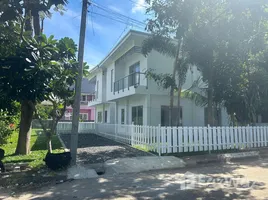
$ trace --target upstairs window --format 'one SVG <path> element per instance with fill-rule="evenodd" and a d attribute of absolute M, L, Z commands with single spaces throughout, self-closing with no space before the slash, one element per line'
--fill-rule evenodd
<path fill-rule="evenodd" d="M 87 95 L 81 95 L 81 100 L 82 102 L 86 102 L 87 100 Z"/>

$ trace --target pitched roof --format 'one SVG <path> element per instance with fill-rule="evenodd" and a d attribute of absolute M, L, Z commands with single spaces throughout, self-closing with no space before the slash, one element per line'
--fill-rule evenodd
<path fill-rule="evenodd" d="M 87 78 L 83 78 L 82 80 L 81 87 L 81 93 L 94 93 L 95 90 L 95 86 L 92 82 L 91 84 Z"/>

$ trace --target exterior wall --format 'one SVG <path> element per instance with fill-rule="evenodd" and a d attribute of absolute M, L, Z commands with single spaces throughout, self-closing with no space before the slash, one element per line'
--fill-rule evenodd
<path fill-rule="evenodd" d="M 82 108 L 80 109 L 80 113 L 87 113 L 88 115 L 88 120 L 90 121 L 94 121 L 95 119 L 95 109 L 94 107 L 91 107 L 87 108 Z M 71 113 L 73 112 L 73 108 L 72 107 L 68 107 L 66 110 L 67 113 Z M 70 117 L 64 117 L 64 120 L 70 120 Z"/>
<path fill-rule="evenodd" d="M 196 106 L 193 101 L 186 99 L 181 99 L 182 115 L 182 122 L 183 126 L 204 126 L 205 122 L 204 121 L 204 108 Z M 169 106 L 169 100 L 170 100 L 169 96 L 157 95 L 151 95 L 151 99 L 149 112 L 151 117 L 150 122 L 151 125 L 156 126 L 160 124 L 161 124 L 161 106 Z M 175 96 L 174 101 L 174 106 L 176 106 L 177 99 Z"/>
<path fill-rule="evenodd" d="M 153 69 L 155 73 L 161 74 L 162 73 L 167 73 L 172 74 L 173 72 L 174 59 L 163 55 L 155 51 L 152 51 L 148 56 L 148 69 Z M 185 83 L 182 88 L 187 89 L 191 87 L 194 81 L 198 79 L 201 75 L 200 73 L 195 66 L 191 66 L 187 73 L 187 75 Z M 162 88 L 157 85 L 154 80 L 148 80 L 148 87 L 151 94 L 155 94 L 168 95 L 169 91 Z"/>
<path fill-rule="evenodd" d="M 134 96 L 123 98 L 117 101 L 117 121 L 120 125 L 121 123 L 121 109 L 125 109 L 125 124 L 132 124 L 132 107 L 139 106 L 143 106 L 143 123 L 144 125 L 147 124 L 148 120 L 146 119 L 148 118 L 146 108 L 147 110 L 146 104 L 146 100 L 145 95 L 136 95 Z"/>
<path fill-rule="evenodd" d="M 104 88 L 103 81 L 103 74 L 102 70 L 100 71 L 96 74 L 96 83 L 95 87 L 96 95 L 96 101 L 101 102 L 103 101 L 102 97 L 104 96 L 102 96 L 103 92 L 103 86 Z M 98 84 L 98 89 L 97 86 L 97 82 Z"/>
<path fill-rule="evenodd" d="M 114 62 L 109 66 L 107 67 L 107 71 L 106 76 L 107 74 L 106 89 L 106 94 L 107 100 L 111 99 L 113 94 L 113 90 L 114 86 L 111 80 L 111 72 L 113 69 L 113 83 L 115 80 L 115 67 Z"/>

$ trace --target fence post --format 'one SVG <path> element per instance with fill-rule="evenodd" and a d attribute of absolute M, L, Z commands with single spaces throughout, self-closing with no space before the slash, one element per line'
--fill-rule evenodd
<path fill-rule="evenodd" d="M 134 122 L 132 122 L 131 126 L 130 130 L 131 128 L 130 134 L 131 132 L 131 146 L 135 145 L 134 144 Z"/>
<path fill-rule="evenodd" d="M 208 147 L 209 151 L 209 154 L 211 154 L 211 128 L 209 124 L 208 125 L 208 145 L 209 143 Z"/>
<path fill-rule="evenodd" d="M 99 135 L 98 134 L 98 123 L 95 123 L 95 134 Z"/>
<path fill-rule="evenodd" d="M 115 128 L 114 140 L 117 141 L 117 124 L 114 124 Z"/>
<path fill-rule="evenodd" d="M 161 156 L 161 151 L 160 144 L 161 146 L 160 140 L 161 128 L 161 124 L 158 125 L 157 138 L 157 147 L 158 155 Z"/>

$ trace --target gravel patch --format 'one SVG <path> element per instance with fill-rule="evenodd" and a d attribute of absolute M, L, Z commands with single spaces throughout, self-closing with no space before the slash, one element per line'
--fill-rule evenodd
<path fill-rule="evenodd" d="M 79 163 L 88 164 L 98 163 L 102 163 L 106 161 L 107 160 L 118 158 L 134 157 L 141 156 L 151 156 L 151 154 L 139 150 L 131 147 L 100 136 L 93 134 L 79 134 L 78 141 L 78 150 L 77 159 Z M 70 143 L 71 135 L 69 134 L 61 134 L 60 136 L 66 146 L 66 148 L 70 149 Z"/>

